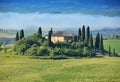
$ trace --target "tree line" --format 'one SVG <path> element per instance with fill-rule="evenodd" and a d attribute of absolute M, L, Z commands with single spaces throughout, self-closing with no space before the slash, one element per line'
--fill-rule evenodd
<path fill-rule="evenodd" d="M 19 33 L 18 31 L 16 34 L 15 41 L 17 41 L 23 38 L 24 38 L 24 30 L 22 28 Z"/>
<path fill-rule="evenodd" d="M 53 33 L 53 29 L 51 28 L 48 32 L 48 38 L 46 41 L 45 37 L 42 36 L 42 31 L 41 27 L 39 27 L 38 32 L 29 37 L 24 37 L 24 31 L 23 29 L 16 33 L 16 42 L 14 47 L 14 51 L 18 54 L 22 54 L 27 55 L 25 54 L 36 56 L 47 55 L 53 58 L 56 57 L 70 56 L 74 56 L 87 57 L 87 56 L 91 57 L 96 55 L 96 51 L 97 52 L 104 54 L 104 52 L 103 37 L 101 33 L 100 35 L 99 31 L 96 36 L 93 39 L 93 36 L 91 32 L 90 31 L 90 27 L 85 28 L 84 24 L 81 29 L 80 27 L 78 30 L 78 35 L 75 35 L 73 39 L 72 38 L 71 42 L 61 42 L 53 43 L 51 40 L 52 35 Z M 115 54 L 115 49 L 114 52 Z"/>

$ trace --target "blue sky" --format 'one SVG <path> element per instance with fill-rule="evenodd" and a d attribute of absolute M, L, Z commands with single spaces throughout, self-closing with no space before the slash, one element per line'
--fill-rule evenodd
<path fill-rule="evenodd" d="M 46 27 L 62 27 L 60 28 L 67 27 L 79 27 L 83 25 L 83 24 L 87 26 L 88 25 L 89 25 L 93 28 L 91 29 L 99 29 L 107 27 L 108 28 L 119 28 L 120 26 L 119 21 L 120 23 L 120 0 L 0 0 L 0 28 L 17 29 L 26 28 L 24 29 L 34 28 L 39 26 Z"/>

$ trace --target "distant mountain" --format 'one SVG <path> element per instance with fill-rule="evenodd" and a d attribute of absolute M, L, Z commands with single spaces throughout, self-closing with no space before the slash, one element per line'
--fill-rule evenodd
<path fill-rule="evenodd" d="M 100 30 L 92 30 L 91 32 L 92 32 L 92 33 L 95 36 L 97 34 L 98 31 L 100 34 L 102 34 L 104 37 L 107 37 L 114 34 L 120 34 L 120 28 L 104 28 Z M 64 31 L 69 33 L 73 33 L 77 35 L 78 34 L 78 28 L 73 28 L 71 27 L 71 28 L 53 28 L 53 30 L 54 32 L 58 32 L 58 31 Z M 2 32 L 2 34 L 3 34 L 3 32 L 7 34 L 12 34 L 12 35 L 15 35 L 18 30 L 3 30 L 3 29 L 0 31 L 0 33 Z M 38 29 L 35 29 L 35 30 L 30 30 L 30 29 L 28 30 L 28 29 L 24 30 L 25 31 L 25 36 L 29 36 L 37 32 Z M 48 34 L 48 31 L 49 29 L 44 29 L 44 28 L 42 29 L 43 30 L 43 36 Z M 3 36 L 3 35 L 2 35 Z"/>
<path fill-rule="evenodd" d="M 104 28 L 100 30 L 93 30 L 92 33 L 94 36 L 97 32 L 101 33 L 104 37 L 107 37 L 114 34 L 120 34 L 120 28 Z"/>

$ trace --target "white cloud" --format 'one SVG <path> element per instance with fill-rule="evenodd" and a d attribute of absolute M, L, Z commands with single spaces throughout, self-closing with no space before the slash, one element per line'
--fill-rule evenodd
<path fill-rule="evenodd" d="M 15 29 L 22 29 L 20 28 L 29 29 L 36 28 L 40 26 L 46 28 L 53 27 L 54 29 L 54 27 L 58 28 L 56 27 L 62 28 L 66 27 L 67 28 L 71 27 L 75 27 L 77 28 L 82 26 L 83 25 L 89 26 L 88 25 L 93 29 L 100 29 L 106 27 L 120 27 L 120 17 L 110 17 L 98 15 L 92 15 L 76 14 L 55 14 L 43 13 L 45 14 L 39 13 L 25 13 L 27 14 L 17 13 L 10 12 L 8 13 L 0 13 L 0 28 Z"/>

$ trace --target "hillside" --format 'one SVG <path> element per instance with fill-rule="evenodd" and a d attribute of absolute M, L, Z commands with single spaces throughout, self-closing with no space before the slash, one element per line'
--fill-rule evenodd
<path fill-rule="evenodd" d="M 36 59 L 32 59 L 32 57 L 18 56 L 0 56 L 0 82 L 94 82 L 120 82 L 120 70 L 119 72 L 120 66 L 120 58 L 110 57 L 99 58 L 83 59 L 76 59 L 58 60 L 46 60 Z"/>
<path fill-rule="evenodd" d="M 111 48 L 111 52 L 113 52 L 114 47 L 116 51 L 120 56 L 120 40 L 104 40 L 104 47 L 107 51 L 109 47 L 110 44 Z"/>

